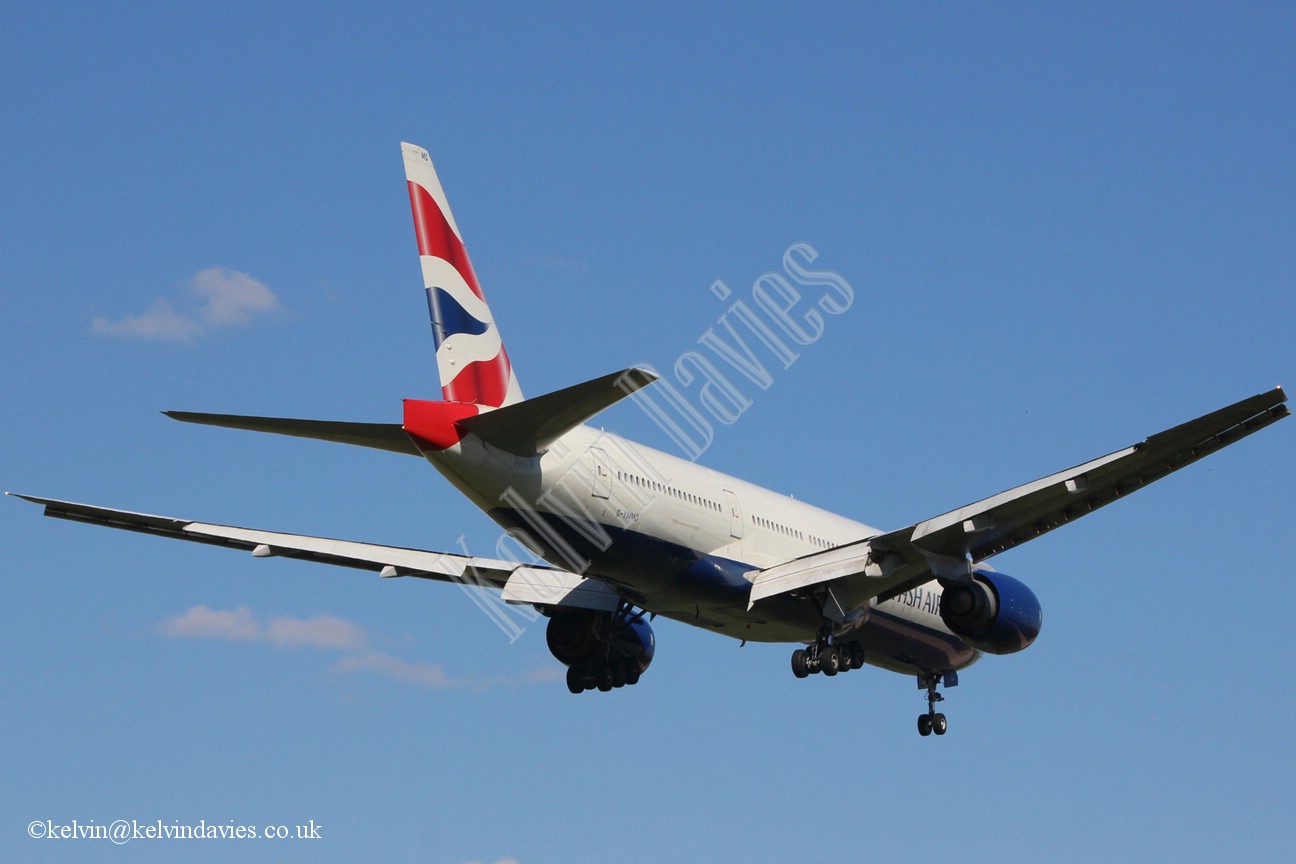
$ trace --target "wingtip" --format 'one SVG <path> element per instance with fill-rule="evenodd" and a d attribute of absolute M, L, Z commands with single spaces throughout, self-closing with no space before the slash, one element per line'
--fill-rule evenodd
<path fill-rule="evenodd" d="M 40 498 L 35 496 L 9 491 L 3 493 L 7 496 L 14 497 L 31 503 L 40 504 L 46 503 L 47 499 Z"/>
<path fill-rule="evenodd" d="M 625 392 L 630 393 L 647 386 L 658 380 L 660 376 L 653 370 L 642 366 L 632 366 L 619 373 L 615 373 L 615 384 Z"/>

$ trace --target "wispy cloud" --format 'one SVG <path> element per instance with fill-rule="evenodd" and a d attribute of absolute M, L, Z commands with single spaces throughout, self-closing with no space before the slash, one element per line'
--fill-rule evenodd
<path fill-rule="evenodd" d="M 191 608 L 181 615 L 167 618 L 159 623 L 159 630 L 167 636 L 187 638 L 214 638 L 235 641 L 255 641 L 261 638 L 263 631 L 247 606 L 241 606 L 235 610 L 214 610 L 204 605 Z"/>
<path fill-rule="evenodd" d="M 371 672 L 395 681 L 436 688 L 484 689 L 496 686 L 550 682 L 562 677 L 563 671 L 555 667 L 506 676 L 452 678 L 441 665 L 408 661 L 373 649 L 363 628 L 353 622 L 324 613 L 309 618 L 275 617 L 263 622 L 244 604 L 232 610 L 219 610 L 200 605 L 159 621 L 157 631 L 170 638 L 210 639 L 262 643 L 277 648 L 312 648 L 342 652 L 343 656 L 334 663 L 332 670 L 339 673 Z"/>
<path fill-rule="evenodd" d="M 95 318 L 92 324 L 92 332 L 106 335 L 162 341 L 189 341 L 203 333 L 203 328 L 195 321 L 176 312 L 171 302 L 159 297 L 148 311 L 136 316 L 129 315 L 119 319 Z"/>
<path fill-rule="evenodd" d="M 175 301 L 159 297 L 147 311 L 139 315 L 127 315 L 119 318 L 97 317 L 92 322 L 91 331 L 104 335 L 160 341 L 191 341 L 216 329 L 246 324 L 256 316 L 268 314 L 279 308 L 278 298 L 266 285 L 248 274 L 220 267 L 213 267 L 198 272 L 184 283 L 182 296 Z"/>
<path fill-rule="evenodd" d="M 262 624 L 245 604 L 234 610 L 214 610 L 204 604 L 189 609 L 183 614 L 164 619 L 158 624 L 160 632 L 170 637 L 220 639 L 228 641 L 245 641 L 266 642 L 277 647 L 309 647 L 340 650 L 363 647 L 367 642 L 362 629 L 353 623 L 333 616 L 320 615 L 307 619 L 276 617 Z"/>
<path fill-rule="evenodd" d="M 346 657 L 336 663 L 334 669 L 341 672 L 366 671 L 373 671 L 396 680 L 427 685 L 438 688 L 452 686 L 454 682 L 449 678 L 442 667 L 438 665 L 410 662 L 384 654 L 373 652 Z"/>
<path fill-rule="evenodd" d="M 319 615 L 309 619 L 273 618 L 268 622 L 265 632 L 267 641 L 278 647 L 297 647 L 304 646 L 337 650 L 356 649 L 364 647 L 368 643 L 363 630 L 356 624 L 334 616 Z"/>

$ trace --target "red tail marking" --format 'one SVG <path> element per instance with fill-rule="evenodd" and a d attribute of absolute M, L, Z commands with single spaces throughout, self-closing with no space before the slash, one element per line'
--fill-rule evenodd
<path fill-rule="evenodd" d="M 417 240 L 420 255 L 431 255 L 447 261 L 458 271 L 475 295 L 480 299 L 484 298 L 465 248 L 430 193 L 413 181 L 408 181 L 409 190 Z"/>
<path fill-rule="evenodd" d="M 458 402 L 445 402 L 405 399 L 404 404 L 403 428 L 422 452 L 444 451 L 461 440 L 466 435 L 457 422 L 480 413 L 477 405 Z"/>
<path fill-rule="evenodd" d="M 506 351 L 501 347 L 500 355 L 490 360 L 475 362 L 461 369 L 452 381 L 443 386 L 443 394 L 447 399 L 457 402 L 471 402 L 498 408 L 502 405 L 507 395 L 511 369 Z"/>

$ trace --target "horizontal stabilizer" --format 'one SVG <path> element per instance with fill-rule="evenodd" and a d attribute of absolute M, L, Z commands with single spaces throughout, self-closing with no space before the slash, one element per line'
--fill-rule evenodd
<path fill-rule="evenodd" d="M 167 416 L 184 422 L 307 438 L 367 447 L 416 456 L 422 456 L 400 424 L 346 422 L 168 411 Z"/>
<path fill-rule="evenodd" d="M 498 448 L 516 455 L 531 456 L 541 452 L 564 434 L 613 404 L 656 380 L 654 373 L 636 368 L 631 368 L 547 394 L 456 421 L 456 425 Z M 171 411 L 166 411 L 167 416 L 184 422 L 292 436 L 374 448 L 408 455 L 423 456 L 402 424 L 347 422 Z"/>
<path fill-rule="evenodd" d="M 656 380 L 657 376 L 643 369 L 631 368 L 458 421 L 460 426 L 495 447 L 518 456 L 532 456 L 541 452 L 560 437 L 610 406 Z"/>

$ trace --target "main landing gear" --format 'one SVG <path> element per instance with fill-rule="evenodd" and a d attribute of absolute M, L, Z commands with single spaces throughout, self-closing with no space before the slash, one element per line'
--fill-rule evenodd
<path fill-rule="evenodd" d="M 631 658 L 595 657 L 577 665 L 569 666 L 566 675 L 566 682 L 570 692 L 575 694 L 594 689 L 604 692 L 638 683 L 641 671 L 640 664 Z"/>
<path fill-rule="evenodd" d="M 841 644 L 831 644 L 826 640 L 820 640 L 805 648 L 796 649 L 792 654 L 791 663 L 793 674 L 798 678 L 804 678 L 811 674 L 822 673 L 826 676 L 833 676 L 839 673 L 861 668 L 864 662 L 864 652 L 860 643 L 854 641 Z"/>
<path fill-rule="evenodd" d="M 938 692 L 937 687 L 943 682 L 948 687 L 957 686 L 958 680 L 957 673 L 951 672 L 942 675 L 931 673 L 918 676 L 918 688 L 925 688 L 927 692 L 928 712 L 919 716 L 917 722 L 919 734 L 925 737 L 934 733 L 939 736 L 945 734 L 947 730 L 947 720 L 944 714 L 935 711 L 935 706 L 937 702 L 945 701 L 943 695 Z"/>
<path fill-rule="evenodd" d="M 602 692 L 636 684 L 651 662 L 654 651 L 654 636 L 645 618 L 646 612 L 623 600 L 614 613 L 577 610 L 553 614 L 546 631 L 547 644 L 556 658 L 567 665 L 566 683 L 570 692 L 576 694 L 596 689 Z"/>

